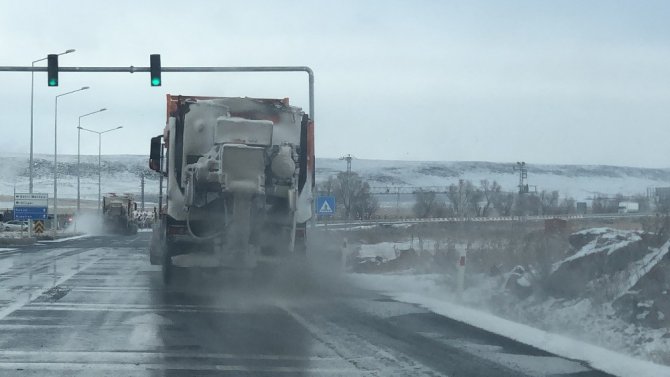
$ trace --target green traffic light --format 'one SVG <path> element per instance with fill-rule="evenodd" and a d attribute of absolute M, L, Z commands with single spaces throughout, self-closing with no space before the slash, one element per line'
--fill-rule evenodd
<path fill-rule="evenodd" d="M 50 78 L 48 82 L 48 86 L 58 86 L 58 81 L 54 78 Z"/>
<path fill-rule="evenodd" d="M 160 86 L 161 84 L 161 79 L 157 77 L 153 77 L 151 80 L 151 85 L 154 86 Z"/>

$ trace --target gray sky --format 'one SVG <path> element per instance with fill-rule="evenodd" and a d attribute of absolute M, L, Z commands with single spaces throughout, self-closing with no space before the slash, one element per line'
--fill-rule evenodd
<path fill-rule="evenodd" d="M 150 53 L 161 53 L 163 66 L 262 65 L 309 65 L 316 73 L 316 144 L 318 157 L 337 157 L 349 153 L 359 158 L 407 160 L 469 160 L 628 165 L 654 167 L 670 167 L 670 2 L 664 1 L 275 1 L 23 1 L 0 0 L 0 65 L 30 65 L 30 61 L 74 47 L 78 52 L 60 57 L 60 66 L 148 66 Z M 307 108 L 307 80 L 305 74 L 163 74 L 163 87 L 151 88 L 148 74 L 61 74 L 59 88 L 47 88 L 45 73 L 35 74 L 35 153 L 53 153 L 55 95 L 87 85 L 92 89 L 59 99 L 59 153 L 76 154 L 76 124 L 78 116 L 107 106 L 109 111 L 82 119 L 84 127 L 102 130 L 121 125 L 125 128 L 103 136 L 103 154 L 148 154 L 149 138 L 161 133 L 165 120 L 165 93 L 181 94 L 291 98 L 293 104 Z M 29 149 L 30 73 L 0 73 L 0 153 L 27 153 Z M 97 154 L 96 135 L 82 134 L 82 154 Z"/>

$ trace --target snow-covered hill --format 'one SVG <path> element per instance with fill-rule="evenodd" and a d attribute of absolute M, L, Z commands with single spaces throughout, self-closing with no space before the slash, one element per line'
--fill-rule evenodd
<path fill-rule="evenodd" d="M 621 193 L 625 195 L 644 194 L 649 187 L 661 187 L 670 186 L 670 169 L 658 169 L 593 165 L 530 165 L 528 167 L 528 183 L 537 187 L 537 191 L 546 190 L 559 190 L 562 196 L 571 196 L 578 200 L 582 200 L 596 193 L 611 194 Z M 515 191 L 518 184 L 518 173 L 513 171 L 514 163 L 476 162 L 421 162 L 365 160 L 353 160 L 352 169 L 371 181 L 372 186 L 408 185 L 415 186 L 446 186 L 457 183 L 459 179 L 469 180 L 476 184 L 485 179 L 498 182 L 504 190 Z M 346 163 L 335 159 L 317 159 L 317 180 L 331 174 L 344 170 Z"/>
<path fill-rule="evenodd" d="M 661 187 L 670 186 L 670 169 L 659 169 L 607 166 L 575 165 L 538 165 L 528 164 L 528 184 L 537 186 L 537 190 L 559 190 L 562 196 L 571 196 L 580 201 L 596 193 L 611 194 L 621 193 L 625 195 L 642 194 L 650 187 Z M 515 191 L 519 176 L 512 170 L 513 163 L 478 162 L 425 162 L 370 160 L 352 160 L 352 169 L 369 181 L 371 186 L 381 187 L 404 186 L 446 186 L 457 183 L 459 179 L 466 179 L 478 184 L 480 180 L 498 181 L 505 190 Z M 127 192 L 138 193 L 140 189 L 140 175 L 146 174 L 146 193 L 156 193 L 158 189 L 158 176 L 148 169 L 147 157 L 140 155 L 115 155 L 102 157 L 102 192 Z M 5 155 L 0 157 L 0 195 L 10 195 L 14 192 L 28 191 L 28 155 Z M 59 197 L 70 198 L 76 197 L 77 156 L 63 155 L 58 159 L 59 183 Z M 81 177 L 82 198 L 94 200 L 97 196 L 97 156 L 81 156 Z M 35 192 L 53 192 L 53 155 L 35 155 Z M 346 169 L 346 162 L 335 159 L 317 159 L 317 181 L 323 181 L 328 177 Z"/>

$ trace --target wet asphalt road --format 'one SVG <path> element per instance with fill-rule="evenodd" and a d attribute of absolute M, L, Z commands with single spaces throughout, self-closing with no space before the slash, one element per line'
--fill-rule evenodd
<path fill-rule="evenodd" d="M 566 360 L 439 316 L 412 305 L 396 302 L 377 294 L 351 287 L 344 277 L 295 265 L 281 268 L 270 277 L 262 278 L 240 274 L 224 277 L 212 272 L 192 276 L 182 272 L 173 287 L 164 288 L 158 267 L 149 265 L 147 251 L 149 232 L 127 237 L 92 237 L 0 251 L 0 376 L 275 376 L 310 375 L 370 376 L 606 376 L 577 362 Z"/>

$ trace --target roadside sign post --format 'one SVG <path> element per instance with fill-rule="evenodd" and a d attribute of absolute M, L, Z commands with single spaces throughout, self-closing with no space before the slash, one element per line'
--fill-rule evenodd
<path fill-rule="evenodd" d="M 457 274 L 457 293 L 459 298 L 461 298 L 463 293 L 465 282 L 465 276 L 467 249 L 469 249 L 469 244 L 467 248 L 458 248 Z"/>
<path fill-rule="evenodd" d="M 325 223 L 325 228 L 327 231 L 328 219 L 329 217 L 334 215 L 336 210 L 336 204 L 334 196 L 318 196 L 316 202 L 316 213 L 320 216 L 324 216 L 326 220 Z"/>
<path fill-rule="evenodd" d="M 42 193 L 15 193 L 14 198 L 14 220 L 29 220 L 28 232 L 28 236 L 32 238 L 33 226 L 33 220 L 46 220 L 48 216 L 48 194 Z"/>

